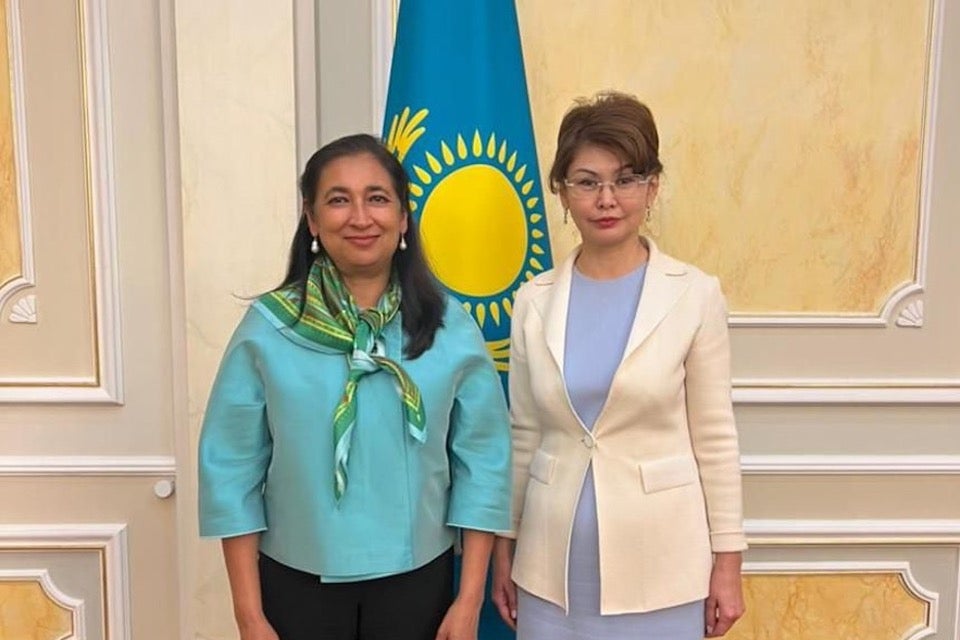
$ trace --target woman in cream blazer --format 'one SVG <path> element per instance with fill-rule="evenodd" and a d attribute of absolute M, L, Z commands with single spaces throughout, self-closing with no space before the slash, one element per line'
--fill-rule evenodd
<path fill-rule="evenodd" d="M 519 622 L 520 640 L 582 638 L 663 638 L 675 640 L 723 635 L 743 612 L 740 578 L 740 553 L 744 548 L 738 444 L 731 403 L 727 311 L 717 279 L 660 252 L 652 241 L 637 235 L 656 193 L 660 169 L 656 131 L 650 111 L 633 97 L 604 93 L 591 102 L 580 103 L 563 118 L 551 181 L 584 241 L 563 264 L 523 285 L 516 298 L 512 320 L 510 390 L 514 453 L 514 537 L 498 539 L 494 565 L 494 600 L 507 623 Z M 588 424 L 581 390 L 570 387 L 571 374 L 596 366 L 610 381 Z M 622 288 L 604 307 L 577 308 L 592 299 L 576 292 L 612 286 Z M 608 330 L 590 326 L 605 313 L 623 313 L 623 340 L 603 334 Z M 619 359 L 601 362 L 611 339 Z M 518 613 L 515 584 L 521 588 Z"/>

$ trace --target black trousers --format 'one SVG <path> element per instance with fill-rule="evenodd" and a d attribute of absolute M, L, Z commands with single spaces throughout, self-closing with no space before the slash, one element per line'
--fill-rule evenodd
<path fill-rule="evenodd" d="M 266 616 L 281 640 L 433 640 L 453 597 L 453 553 L 451 548 L 426 565 L 410 572 L 377 579 L 344 583 L 322 583 L 318 576 L 289 567 L 261 554 L 259 564 L 263 608 Z"/>

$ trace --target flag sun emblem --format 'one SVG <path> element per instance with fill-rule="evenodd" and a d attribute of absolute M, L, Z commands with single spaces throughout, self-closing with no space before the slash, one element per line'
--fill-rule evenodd
<path fill-rule="evenodd" d="M 410 211 L 417 219 L 426 256 L 434 272 L 443 284 L 460 298 L 463 306 L 486 331 L 501 325 L 507 326 L 517 288 L 549 265 L 549 248 L 542 201 L 533 163 L 519 155 L 506 139 L 494 132 L 479 131 L 456 132 L 447 139 L 442 137 L 434 149 L 413 151 L 414 143 L 425 133 L 428 110 L 422 109 L 411 116 L 411 110 L 406 108 L 392 119 L 387 140 L 387 147 L 398 156 L 410 175 Z M 499 369 L 502 362 L 505 371 L 508 340 L 504 339 L 487 342 Z"/>

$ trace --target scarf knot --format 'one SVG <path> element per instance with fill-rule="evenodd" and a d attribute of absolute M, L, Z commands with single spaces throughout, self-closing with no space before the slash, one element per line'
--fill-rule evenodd
<path fill-rule="evenodd" d="M 334 466 L 334 497 L 339 504 L 347 487 L 347 471 L 352 433 L 356 425 L 357 407 L 356 389 L 362 377 L 383 370 L 395 377 L 398 392 L 402 405 L 406 429 L 413 438 L 421 443 L 426 440 L 425 415 L 420 391 L 401 365 L 382 354 L 382 332 L 399 311 L 401 291 L 398 282 L 393 277 L 376 307 L 360 311 L 345 286 L 339 273 L 328 256 L 322 255 L 313 263 L 306 284 L 306 296 L 300 313 L 300 292 L 296 286 L 283 288 L 260 298 L 265 306 L 301 337 L 341 352 L 346 356 L 349 372 L 344 390 L 333 416 Z"/>

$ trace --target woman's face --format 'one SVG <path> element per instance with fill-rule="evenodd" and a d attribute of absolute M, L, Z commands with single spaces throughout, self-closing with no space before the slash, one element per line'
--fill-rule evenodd
<path fill-rule="evenodd" d="M 630 177 L 638 172 L 614 153 L 604 148 L 586 143 L 576 151 L 559 192 L 563 206 L 568 210 L 581 235 L 585 248 L 607 248 L 621 245 L 626 242 L 632 242 L 637 238 L 648 209 L 653 203 L 657 193 L 658 181 L 656 175 L 645 183 L 641 181 L 631 182 Z M 591 193 L 585 191 L 581 185 L 593 186 L 595 190 Z"/>
<path fill-rule="evenodd" d="M 316 198 L 307 219 L 311 234 L 318 237 L 324 249 L 343 275 L 381 276 L 389 273 L 393 256 L 398 247 L 400 236 L 407 231 L 407 215 L 402 207 L 390 176 L 373 155 L 363 153 L 331 160 L 323 169 L 318 180 Z"/>

